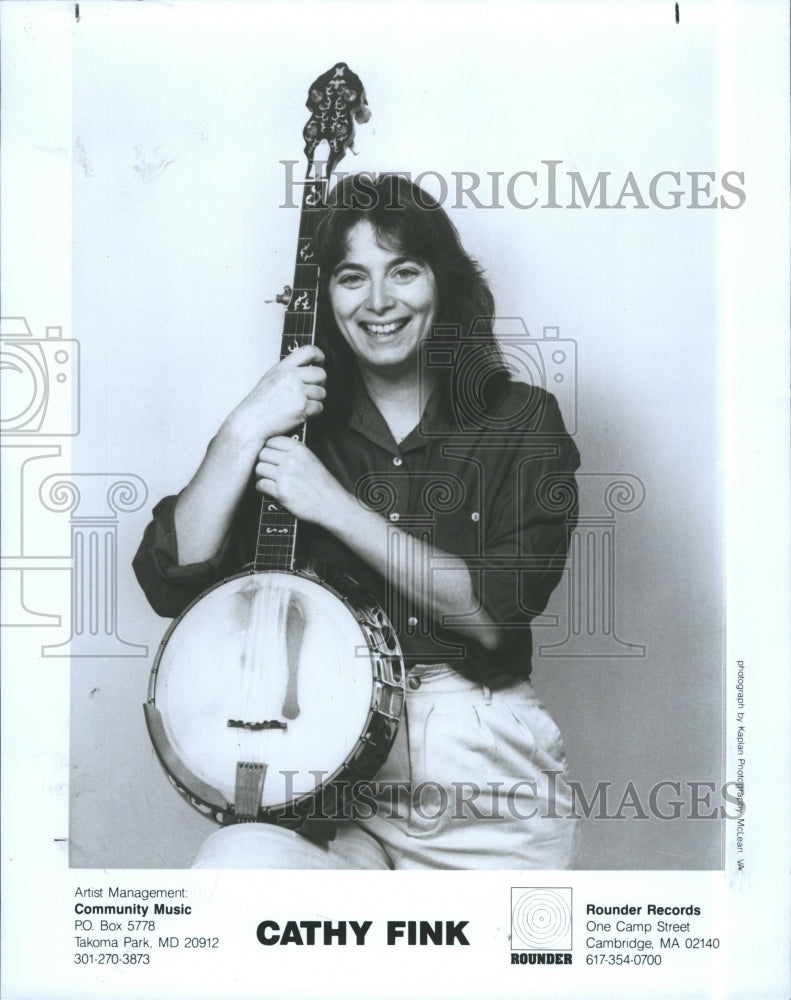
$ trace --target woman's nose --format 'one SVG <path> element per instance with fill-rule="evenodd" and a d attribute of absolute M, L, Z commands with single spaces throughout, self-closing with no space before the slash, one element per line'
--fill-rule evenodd
<path fill-rule="evenodd" d="M 393 299 L 386 280 L 371 280 L 367 304 L 369 309 L 374 312 L 380 313 L 385 311 L 393 305 Z"/>

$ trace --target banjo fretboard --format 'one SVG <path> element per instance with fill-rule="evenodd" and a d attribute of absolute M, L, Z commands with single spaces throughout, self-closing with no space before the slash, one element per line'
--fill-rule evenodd
<path fill-rule="evenodd" d="M 287 292 L 289 298 L 286 308 L 280 354 L 281 360 L 300 347 L 314 343 L 319 279 L 319 270 L 315 248 L 315 236 L 317 224 L 326 199 L 327 179 L 317 179 L 304 181 L 293 285 Z M 254 571 L 292 571 L 294 567 L 297 526 L 297 519 L 271 497 L 264 495 L 262 500 L 254 565 Z M 292 436 L 304 442 L 306 429 L 304 423 L 292 432 Z"/>

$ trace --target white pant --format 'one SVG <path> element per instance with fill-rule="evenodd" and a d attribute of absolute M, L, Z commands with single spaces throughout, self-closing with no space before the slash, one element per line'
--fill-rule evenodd
<path fill-rule="evenodd" d="M 388 759 L 346 819 L 338 822 L 335 840 L 320 845 L 292 831 L 268 824 L 240 824 L 219 829 L 203 844 L 193 868 L 388 869 L 565 869 L 573 866 L 577 850 L 578 822 L 569 816 L 571 805 L 565 770 L 565 755 L 559 730 L 526 681 L 493 690 L 462 677 L 447 665 L 417 665 L 407 676 L 406 714 Z"/>

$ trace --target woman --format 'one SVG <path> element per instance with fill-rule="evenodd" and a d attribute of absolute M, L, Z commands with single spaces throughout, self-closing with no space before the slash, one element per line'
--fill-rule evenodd
<path fill-rule="evenodd" d="M 158 613 L 175 616 L 205 588 L 252 560 L 260 492 L 270 495 L 300 520 L 298 564 L 341 567 L 382 602 L 398 633 L 408 672 L 406 714 L 390 756 L 376 778 L 374 805 L 356 817 L 335 823 L 334 839 L 323 841 L 263 823 L 223 827 L 206 842 L 195 864 L 200 867 L 565 868 L 574 861 L 576 824 L 570 819 L 561 734 L 530 689 L 531 620 L 543 610 L 562 573 L 573 519 L 545 499 L 558 484 L 571 491 L 578 458 L 552 395 L 512 380 L 492 331 L 493 300 L 480 270 L 464 251 L 449 218 L 430 196 L 398 175 L 382 175 L 374 182 L 350 176 L 336 186 L 316 234 L 321 271 L 317 346 L 301 347 L 269 370 L 222 424 L 195 476 L 181 494 L 158 504 L 135 561 L 137 577 Z M 288 435 L 307 418 L 308 446 Z"/>

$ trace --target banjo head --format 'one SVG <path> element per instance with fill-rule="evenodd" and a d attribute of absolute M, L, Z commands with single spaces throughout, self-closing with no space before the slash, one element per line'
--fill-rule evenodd
<path fill-rule="evenodd" d="M 276 819 L 300 806 L 304 812 L 323 789 L 342 778 L 372 777 L 393 741 L 403 706 L 403 667 L 395 638 L 383 613 L 369 605 L 360 610 L 333 588 L 301 573 L 267 572 L 238 575 L 209 590 L 177 619 L 166 634 L 153 669 L 146 713 L 155 750 L 174 784 L 197 809 L 224 823 L 249 819 Z M 240 807 L 239 765 L 263 782 L 254 792 L 255 806 Z"/>

